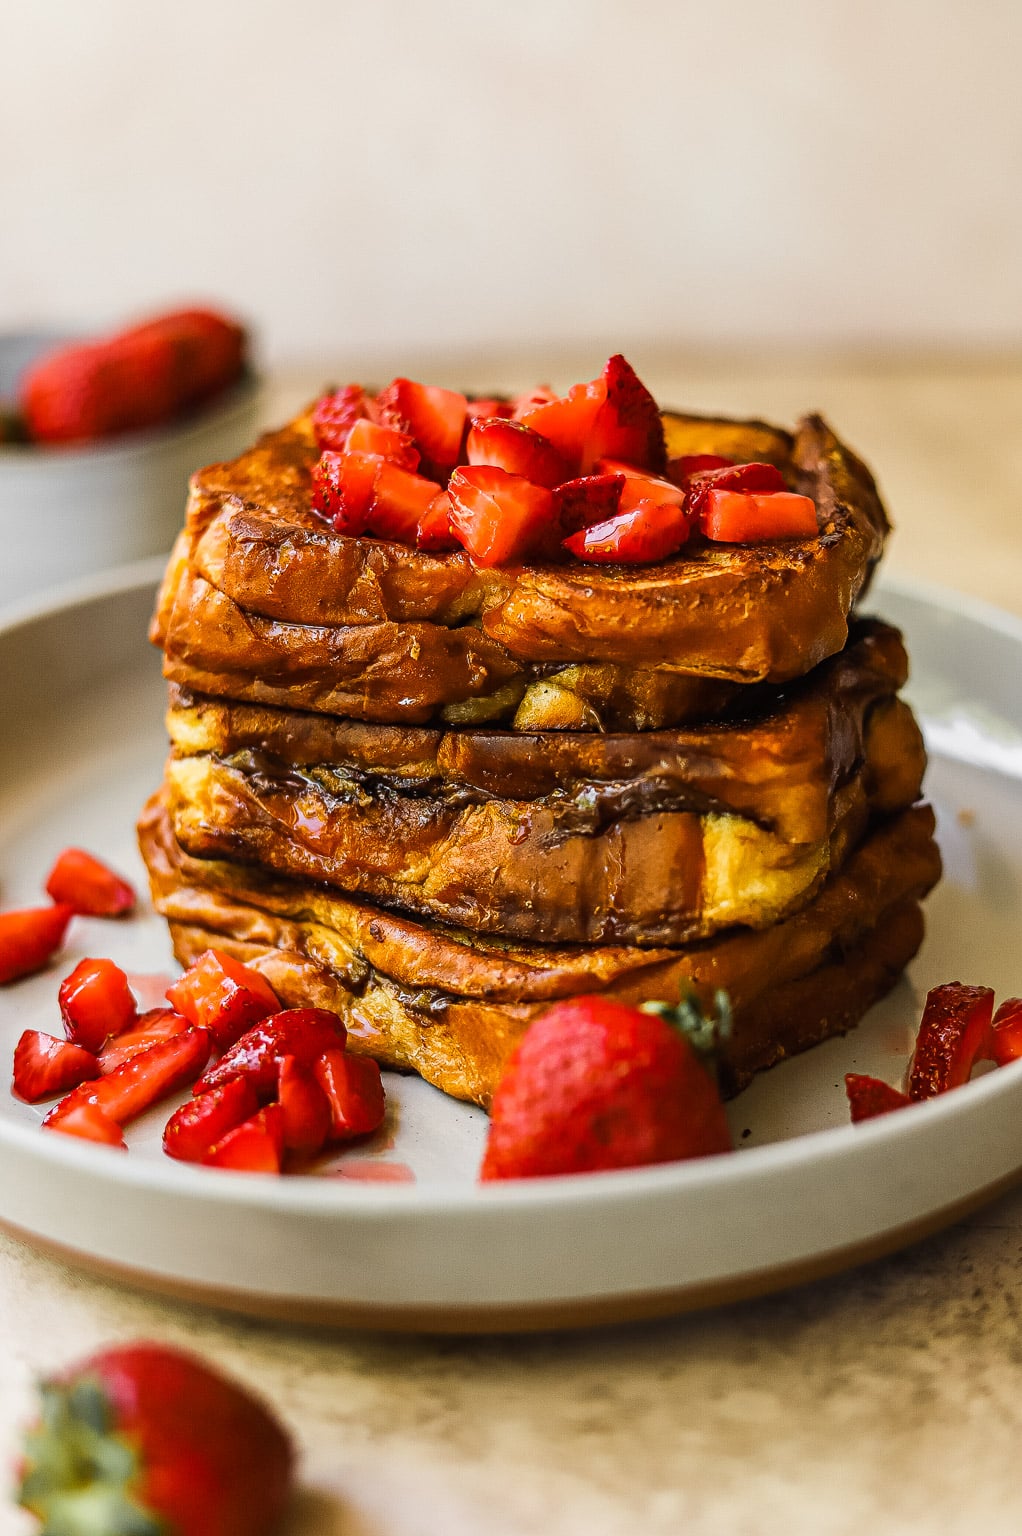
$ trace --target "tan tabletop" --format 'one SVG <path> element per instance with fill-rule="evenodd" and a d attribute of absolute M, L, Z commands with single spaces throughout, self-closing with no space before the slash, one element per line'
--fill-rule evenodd
<path fill-rule="evenodd" d="M 1022 1515 L 1018 1446 L 1022 1443 L 1022 1197 L 1019 1193 L 895 1259 L 784 1295 L 667 1323 L 573 1336 L 465 1341 L 310 1333 L 218 1315 L 99 1282 L 0 1237 L 0 1454 L 8 1463 L 34 1375 L 111 1340 L 147 1336 L 187 1345 L 252 1383 L 277 1404 L 301 1443 L 303 1489 L 286 1536 L 526 1536 L 788 1536 L 900 1536 L 905 1533 L 1017 1536 Z M 686 408 L 754 413 L 785 422 L 807 407 L 820 408 L 876 469 L 898 527 L 887 568 L 972 593 L 1022 615 L 1022 363 L 711 363 L 696 358 L 656 368 L 634 358 L 660 398 Z M 267 414 L 278 415 L 317 388 L 318 374 L 277 379 Z M 517 366 L 474 370 L 478 384 L 535 382 Z M 0 1536 L 30 1531 L 33 1525 L 0 1505 Z"/>

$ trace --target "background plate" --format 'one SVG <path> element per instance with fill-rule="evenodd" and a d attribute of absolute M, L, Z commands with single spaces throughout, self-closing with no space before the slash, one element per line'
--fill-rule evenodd
<path fill-rule="evenodd" d="M 739 1155 L 645 1170 L 483 1189 L 474 1185 L 487 1118 L 413 1078 L 388 1075 L 389 1122 L 370 1143 L 335 1156 L 316 1176 L 276 1180 L 172 1164 L 159 1150 L 166 1105 L 132 1128 L 130 1157 L 38 1131 L 44 1111 L 0 1093 L 0 1222 L 83 1262 L 158 1288 L 254 1312 L 376 1326 L 462 1330 L 574 1324 L 662 1313 L 762 1291 L 859 1261 L 945 1223 L 1019 1177 L 1022 1161 L 1022 1065 L 988 1074 L 945 1099 L 853 1129 L 848 1123 L 842 1076 L 850 1069 L 900 1079 L 926 989 L 951 978 L 1022 992 L 1016 928 L 1022 890 L 1022 623 L 948 594 L 888 584 L 869 605 L 905 630 L 915 666 L 910 692 L 932 749 L 928 791 L 937 808 L 947 875 L 928 903 L 928 940 L 902 982 L 852 1033 L 764 1074 L 730 1106 Z M 54 856 L 68 843 L 97 851 L 146 889 L 132 824 L 143 801 L 160 779 L 165 742 L 159 657 L 144 640 L 157 570 L 130 568 L 45 607 L 0 617 L 0 905 L 35 905 Z M 164 926 L 146 906 L 127 922 L 75 919 L 64 954 L 49 972 L 0 991 L 0 1060 L 9 1062 L 17 1036 L 28 1026 L 59 1032 L 56 984 L 84 954 L 110 955 L 136 977 L 143 1006 L 157 1001 L 174 966 Z"/>

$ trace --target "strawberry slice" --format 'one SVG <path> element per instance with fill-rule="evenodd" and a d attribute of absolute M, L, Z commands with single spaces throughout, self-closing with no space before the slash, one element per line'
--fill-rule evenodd
<path fill-rule="evenodd" d="M 70 905 L 76 913 L 104 917 L 120 916 L 131 912 L 137 902 L 133 888 L 106 865 L 84 850 L 69 847 L 59 855 L 46 882 L 45 890 L 53 901 Z"/>
<path fill-rule="evenodd" d="M 443 552 L 458 548 L 458 542 L 454 536 L 451 527 L 451 501 L 448 492 L 442 491 L 436 495 L 419 520 L 416 536 L 417 548 L 431 552 Z"/>
<path fill-rule="evenodd" d="M 1009 998 L 1000 1005 L 993 1017 L 990 1044 L 990 1058 L 1000 1067 L 1022 1057 L 1022 998 Z"/>
<path fill-rule="evenodd" d="M 109 1037 L 119 1035 L 137 1020 L 137 1007 L 125 973 L 112 960 L 87 958 L 81 961 L 61 983 L 58 993 L 58 1001 L 67 1039 L 95 1053 L 100 1052 Z"/>
<path fill-rule="evenodd" d="M 424 474 L 443 480 L 458 461 L 468 410 L 468 401 L 463 394 L 436 386 L 428 386 L 399 376 L 377 396 L 380 422 L 412 437 L 422 452 Z"/>
<path fill-rule="evenodd" d="M 0 913 L 0 984 L 5 984 L 43 969 L 62 942 L 74 909 L 70 905 L 62 903 L 40 908 L 22 909 Z"/>
<path fill-rule="evenodd" d="M 202 1161 L 208 1165 L 236 1171 L 273 1174 L 280 1174 L 284 1150 L 283 1115 L 279 1104 L 270 1104 L 229 1132 L 209 1150 Z"/>
<path fill-rule="evenodd" d="M 617 473 L 600 473 L 564 481 L 554 491 L 554 512 L 561 538 L 616 516 L 620 509 L 625 476 Z"/>
<path fill-rule="evenodd" d="M 195 1096 L 220 1086 L 235 1077 L 247 1078 L 261 1102 L 268 1102 L 276 1093 L 283 1056 L 292 1055 L 300 1066 L 309 1066 L 326 1050 L 345 1047 L 346 1027 L 336 1014 L 319 1008 L 281 1011 L 258 1024 L 239 1039 L 215 1065 L 211 1067 L 195 1085 Z"/>
<path fill-rule="evenodd" d="M 440 489 L 437 483 L 401 468 L 396 464 L 381 459 L 376 472 L 367 521 L 367 532 L 381 538 L 412 544 L 416 541 L 420 520 L 425 515 Z"/>
<path fill-rule="evenodd" d="M 671 482 L 665 479 L 635 472 L 625 473 L 621 499 L 620 510 L 627 511 L 644 501 L 649 501 L 658 506 L 669 506 L 680 507 L 684 505 L 686 493 Z"/>
<path fill-rule="evenodd" d="M 167 989 L 166 996 L 176 1010 L 194 1025 L 208 1029 L 219 1048 L 223 1049 L 231 1045 L 256 1022 L 280 1011 L 280 1002 L 264 976 L 220 949 L 212 948 L 203 953 L 184 974 Z"/>
<path fill-rule="evenodd" d="M 193 1082 L 208 1061 L 211 1039 L 205 1030 L 194 1028 L 135 1054 L 109 1074 L 95 1081 L 82 1083 L 56 1105 L 44 1123 L 58 1121 L 83 1104 L 97 1105 L 120 1126 L 135 1118 L 159 1100 Z"/>
<path fill-rule="evenodd" d="M 341 534 L 352 536 L 362 535 L 366 528 L 377 470 L 382 460 L 378 454 L 346 453 L 325 450 L 311 471 L 312 508 Z"/>
<path fill-rule="evenodd" d="M 634 506 L 605 521 L 576 533 L 564 541 L 564 547 L 581 560 L 599 563 L 648 563 L 664 559 L 677 551 L 689 538 L 691 522 L 683 506 L 659 503 L 646 498 L 637 501 Z"/>
<path fill-rule="evenodd" d="M 667 478 L 675 484 L 685 488 L 693 476 L 706 472 L 733 467 L 736 461 L 724 456 L 705 453 L 706 454 L 684 455 L 668 460 L 666 472 Z"/>
<path fill-rule="evenodd" d="M 323 1053 L 314 1066 L 315 1075 L 329 1102 L 331 1118 L 330 1139 L 341 1140 L 371 1133 L 381 1125 L 385 1114 L 385 1096 L 378 1064 L 370 1057 L 354 1056 L 344 1050 L 332 1049 Z"/>
<path fill-rule="evenodd" d="M 549 440 L 566 461 L 571 475 L 577 475 L 587 456 L 586 469 L 596 457 L 596 453 L 586 454 L 596 417 L 606 400 L 607 388 L 605 378 L 601 378 L 573 386 L 565 397 L 542 398 L 535 404 L 527 403 L 536 396 L 526 398 L 521 407 L 516 406 L 514 418 Z"/>
<path fill-rule="evenodd" d="M 992 989 L 952 982 L 931 990 L 927 995 L 910 1071 L 908 1090 L 910 1099 L 916 1101 L 926 1099 L 966 1083 L 976 1060 L 989 1057 L 994 995 Z"/>
<path fill-rule="evenodd" d="M 492 465 L 551 490 L 569 478 L 568 466 L 558 451 L 547 439 L 523 424 L 495 417 L 473 423 L 469 431 L 466 446 L 467 460 L 470 465 Z"/>
<path fill-rule="evenodd" d="M 353 384 L 322 396 L 313 408 L 312 421 L 319 448 L 340 451 L 344 449 L 349 432 L 355 422 L 362 419 L 378 422 L 379 416 L 374 399 L 359 385 Z"/>
<path fill-rule="evenodd" d="M 693 517 L 700 518 L 708 495 L 715 490 L 731 490 L 758 494 L 787 491 L 787 486 L 781 471 L 771 464 L 757 461 L 753 461 L 707 471 L 694 473 L 689 477 L 688 496 L 688 508 Z"/>
<path fill-rule="evenodd" d="M 638 467 L 660 473 L 666 469 L 666 450 L 663 424 L 655 399 L 622 355 L 617 354 L 608 359 L 603 371 L 605 398 L 595 415 L 583 451 L 582 468 L 589 468 L 599 457 L 614 457 Z"/>
<path fill-rule="evenodd" d="M 514 402 L 498 397 L 469 397 L 467 414 L 470 422 L 490 418 L 510 418 L 514 410 Z"/>
<path fill-rule="evenodd" d="M 235 1078 L 222 1086 L 189 1101 L 177 1109 L 167 1122 L 163 1137 L 163 1152 L 176 1159 L 191 1162 L 202 1162 L 213 1147 L 232 1131 L 257 1113 L 259 1106 L 254 1090 L 244 1078 Z"/>
<path fill-rule="evenodd" d="M 80 1046 L 36 1030 L 24 1030 L 15 1048 L 12 1087 L 17 1096 L 31 1103 L 58 1096 L 86 1081 L 100 1076 L 100 1064 L 94 1054 Z"/>
<path fill-rule="evenodd" d="M 120 1125 L 96 1103 L 80 1103 L 67 1110 L 60 1118 L 54 1119 L 52 1115 L 43 1121 L 42 1128 L 102 1144 L 114 1146 L 122 1150 L 128 1150 Z"/>
<path fill-rule="evenodd" d="M 139 1017 L 136 1026 L 119 1035 L 100 1052 L 99 1059 L 100 1070 L 106 1076 L 134 1055 L 152 1045 L 180 1034 L 192 1027 L 188 1019 L 171 1009 L 158 1007 L 147 1011 Z"/>
<path fill-rule="evenodd" d="M 516 421 L 522 421 L 530 411 L 559 400 L 560 398 L 550 385 L 540 385 L 515 397 L 511 403 L 510 418 Z"/>
<path fill-rule="evenodd" d="M 908 1096 L 881 1080 L 863 1074 L 847 1073 L 844 1078 L 852 1122 L 856 1123 L 885 1114 L 908 1105 L 912 1102 Z"/>
<path fill-rule="evenodd" d="M 452 475 L 448 487 L 451 504 L 451 528 L 475 564 L 486 567 L 520 562 L 534 549 L 541 545 L 548 532 L 553 510 L 553 496 L 549 490 L 494 466 L 471 466 L 457 469 Z"/>
<path fill-rule="evenodd" d="M 330 1103 L 323 1089 L 310 1069 L 301 1065 L 292 1055 L 286 1055 L 280 1062 L 278 1101 L 282 1111 L 284 1144 L 286 1148 L 307 1156 L 315 1155 L 323 1146 L 330 1132 L 332 1120 Z"/>
<path fill-rule="evenodd" d="M 419 467 L 420 455 L 411 437 L 393 428 L 379 425 L 365 418 L 361 418 L 352 425 L 344 445 L 344 452 L 362 452 L 377 455 L 405 470 L 414 471 Z"/>
<path fill-rule="evenodd" d="M 701 505 L 700 528 L 705 537 L 716 542 L 747 543 L 787 538 L 814 538 L 819 532 L 815 502 L 811 498 L 785 491 L 760 494 L 716 489 L 709 492 Z"/>

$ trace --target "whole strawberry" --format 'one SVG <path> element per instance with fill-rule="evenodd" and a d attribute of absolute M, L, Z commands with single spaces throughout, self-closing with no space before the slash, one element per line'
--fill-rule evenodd
<path fill-rule="evenodd" d="M 293 1450 L 286 1434 L 264 1406 L 244 1390 L 189 1355 L 157 1344 L 139 1343 L 104 1350 L 41 1386 L 42 1419 L 27 1435 L 19 1502 L 43 1521 L 43 1532 L 61 1536 L 269 1536 L 283 1513 L 291 1485 Z"/>
<path fill-rule="evenodd" d="M 557 1004 L 533 1023 L 511 1056 L 493 1099 L 489 1137 L 480 1175 L 483 1180 L 542 1176 L 633 1167 L 730 1151 L 733 1145 L 716 1082 L 683 1025 L 696 1022 L 691 1003 L 675 1011 L 647 1012 L 593 995 Z"/>

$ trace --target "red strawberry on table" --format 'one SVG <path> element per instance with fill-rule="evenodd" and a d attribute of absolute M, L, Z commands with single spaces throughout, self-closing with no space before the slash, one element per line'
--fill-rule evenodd
<path fill-rule="evenodd" d="M 57 903 L 46 907 L 14 910 L 0 913 L 0 985 L 14 981 L 43 969 L 60 946 L 74 910 L 67 904 Z"/>
<path fill-rule="evenodd" d="M 158 1344 L 142 1342 L 107 1348 L 41 1385 L 41 1420 L 27 1433 L 17 1502 L 44 1522 L 44 1530 L 74 1536 L 271 1536 L 283 1516 L 292 1485 L 294 1454 L 289 1437 L 267 1407 L 247 1391 L 191 1355 Z"/>

